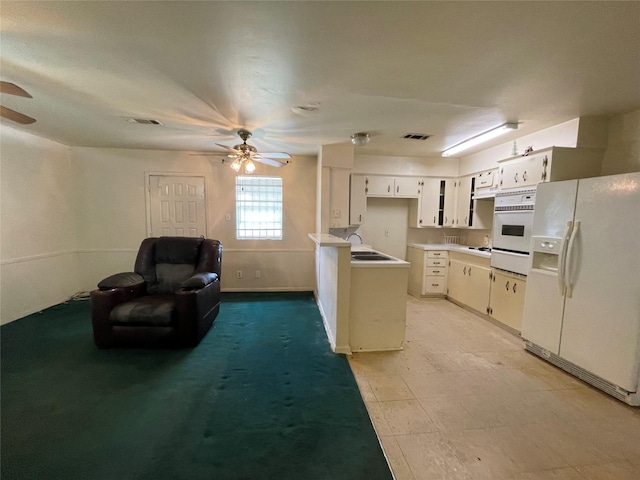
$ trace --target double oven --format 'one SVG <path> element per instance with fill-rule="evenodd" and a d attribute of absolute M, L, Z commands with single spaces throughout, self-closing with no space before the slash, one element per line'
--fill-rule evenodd
<path fill-rule="evenodd" d="M 511 191 L 498 192 L 495 196 L 493 230 L 493 243 L 491 253 L 491 266 L 500 269 L 524 275 L 528 274 L 531 237 L 533 225 L 536 187 Z"/>

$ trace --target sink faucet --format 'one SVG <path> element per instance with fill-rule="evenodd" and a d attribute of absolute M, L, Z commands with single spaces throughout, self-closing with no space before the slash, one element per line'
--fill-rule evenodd
<path fill-rule="evenodd" d="M 360 244 L 364 244 L 363 243 L 362 237 L 358 234 L 359 233 L 353 232 L 346 238 L 347 242 L 351 237 L 352 236 L 357 236 L 360 240 Z"/>

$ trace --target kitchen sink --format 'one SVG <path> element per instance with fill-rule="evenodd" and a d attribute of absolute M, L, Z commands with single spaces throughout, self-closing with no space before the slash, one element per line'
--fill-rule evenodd
<path fill-rule="evenodd" d="M 375 252 L 352 252 L 351 255 L 352 260 L 371 261 L 393 261 L 394 259 L 385 255 Z"/>

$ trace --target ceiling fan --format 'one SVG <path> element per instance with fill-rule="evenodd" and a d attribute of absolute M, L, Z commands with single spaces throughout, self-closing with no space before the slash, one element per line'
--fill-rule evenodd
<path fill-rule="evenodd" d="M 23 125 L 27 125 L 36 122 L 36 119 L 6 107 L 0 105 L 0 116 Z M 30 94 L 20 87 L 11 82 L 0 81 L 0 93 L 18 96 L 28 98 L 33 98 Z"/>
<path fill-rule="evenodd" d="M 245 142 L 252 136 L 251 132 L 245 129 L 241 129 L 237 131 L 238 136 L 243 140 L 243 143 L 231 147 L 217 143 L 217 145 L 231 151 L 228 157 L 232 159 L 231 168 L 238 172 L 242 170 L 246 173 L 251 173 L 256 170 L 253 161 L 276 167 L 280 167 L 288 164 L 291 157 L 288 153 L 282 152 L 258 153 L 255 147 Z"/>

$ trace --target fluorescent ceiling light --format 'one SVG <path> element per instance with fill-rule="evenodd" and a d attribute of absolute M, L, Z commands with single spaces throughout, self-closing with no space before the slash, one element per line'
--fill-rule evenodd
<path fill-rule="evenodd" d="M 518 123 L 507 123 L 506 124 L 471 138 L 442 152 L 442 156 L 451 156 L 462 151 L 487 141 L 508 132 L 508 131 L 518 129 Z"/>

